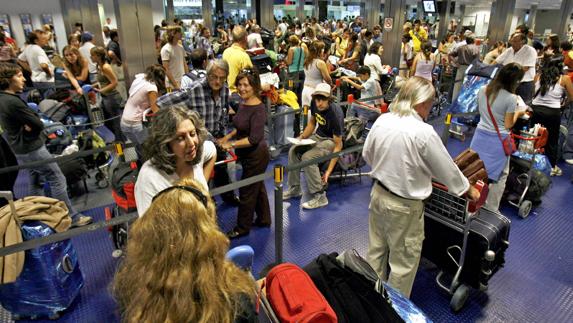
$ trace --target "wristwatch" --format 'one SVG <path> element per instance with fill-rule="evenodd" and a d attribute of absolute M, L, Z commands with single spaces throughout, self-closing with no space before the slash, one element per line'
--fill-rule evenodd
<path fill-rule="evenodd" d="M 236 141 L 235 143 L 235 141 L 231 143 L 231 147 L 234 148 L 235 148 Z"/>

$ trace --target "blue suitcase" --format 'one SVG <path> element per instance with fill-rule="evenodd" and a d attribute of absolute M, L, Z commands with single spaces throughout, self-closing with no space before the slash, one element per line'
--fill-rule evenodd
<path fill-rule="evenodd" d="M 14 319 L 47 317 L 51 319 L 59 318 L 59 313 L 67 309 L 78 295 L 84 282 L 80 269 L 76 252 L 69 239 L 62 241 L 45 245 L 26 251 L 24 267 L 16 282 L 0 285 L 0 302 L 4 308 L 13 314 Z M 21 228 L 24 241 L 51 235 L 56 232 L 44 223 L 37 221 L 28 221 L 23 224 Z"/>

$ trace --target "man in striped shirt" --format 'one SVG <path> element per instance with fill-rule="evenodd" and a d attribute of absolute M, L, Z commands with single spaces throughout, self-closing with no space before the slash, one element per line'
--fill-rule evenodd
<path fill-rule="evenodd" d="M 216 143 L 215 139 L 222 138 L 226 133 L 226 128 L 228 121 L 228 108 L 230 93 L 226 82 L 229 70 L 229 66 L 225 61 L 217 59 L 211 61 L 207 67 L 207 77 L 197 82 L 193 83 L 191 87 L 164 95 L 157 100 L 157 105 L 160 109 L 167 108 L 174 106 L 183 105 L 190 109 L 197 111 L 203 120 L 209 133 L 209 139 Z M 230 183 L 227 171 L 227 164 L 215 165 L 215 186 L 223 186 Z M 233 192 L 229 192 L 222 195 L 224 201 L 232 205 L 238 206 L 238 199 Z M 226 159 L 226 152 L 221 147 L 217 146 L 217 161 Z"/>

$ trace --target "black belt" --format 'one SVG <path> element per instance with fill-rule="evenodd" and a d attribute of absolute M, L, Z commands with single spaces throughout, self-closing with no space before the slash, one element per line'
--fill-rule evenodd
<path fill-rule="evenodd" d="M 393 192 L 385 186 L 382 182 L 377 179 L 374 179 L 375 183 L 376 183 L 386 191 L 395 196 L 401 198 L 410 200 L 414 200 L 415 199 L 406 198 L 399 195 Z"/>

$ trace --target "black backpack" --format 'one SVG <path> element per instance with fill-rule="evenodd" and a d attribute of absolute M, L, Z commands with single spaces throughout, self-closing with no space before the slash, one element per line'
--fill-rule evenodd
<path fill-rule="evenodd" d="M 332 253 L 328 255 L 322 254 L 303 268 L 308 274 L 334 310 L 340 323 L 351 322 L 404 322 L 392 307 L 388 298 L 376 291 L 375 284 L 365 277 L 341 265 L 336 258 L 338 253 Z"/>

